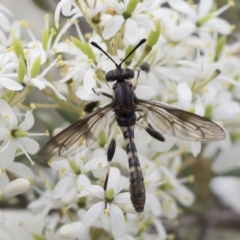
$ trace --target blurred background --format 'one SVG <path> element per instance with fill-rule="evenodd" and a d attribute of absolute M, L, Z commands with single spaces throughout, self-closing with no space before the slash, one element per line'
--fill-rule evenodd
<path fill-rule="evenodd" d="M 196 200 L 193 206 L 186 209 L 181 208 L 181 213 L 179 219 L 170 224 L 163 219 L 164 224 L 169 233 L 173 233 L 176 237 L 171 240 L 240 240 L 240 214 L 236 213 L 228 207 L 223 204 L 219 200 L 209 189 L 209 181 L 214 176 L 211 170 L 211 162 L 199 155 L 197 159 L 187 154 L 183 167 L 184 168 L 179 177 L 193 175 L 195 178 L 194 184 L 190 183 L 188 187 L 192 189 L 196 196 Z M 0 0 L 0 3 L 8 8 L 14 13 L 15 19 L 21 20 L 24 19 L 30 23 L 30 27 L 35 36 L 40 39 L 42 30 L 44 27 L 44 15 L 48 13 L 53 16 L 55 8 L 59 0 Z M 240 37 L 240 0 L 235 0 L 236 5 L 225 12 L 220 16 L 235 26 L 235 30 L 228 40 L 230 43 L 233 42 L 239 41 Z M 43 96 L 38 91 L 37 95 L 31 94 L 30 99 L 26 100 L 30 102 L 34 95 L 35 101 L 42 102 Z M 79 22 L 84 33 L 90 30 L 82 18 Z M 226 4 L 228 0 L 216 0 L 218 8 Z M 48 112 L 53 116 L 59 118 L 59 124 L 64 121 L 56 112 Z M 240 177 L 240 172 L 236 170 L 233 172 L 229 172 L 227 175 Z M 43 128 L 38 121 L 34 126 L 37 128 Z M 22 204 L 22 206 L 18 206 L 23 208 L 26 204 Z M 7 207 L 0 204 L 0 207 Z M 38 109 L 35 114 L 39 114 Z M 63 16 L 61 20 L 65 21 Z M 191 2 L 199 2 L 188 0 Z"/>

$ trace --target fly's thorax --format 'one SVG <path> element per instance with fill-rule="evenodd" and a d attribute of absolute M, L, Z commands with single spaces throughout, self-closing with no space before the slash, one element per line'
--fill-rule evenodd
<path fill-rule="evenodd" d="M 123 69 L 119 68 L 119 69 L 112 70 L 108 72 L 107 73 L 105 76 L 106 80 L 110 82 L 113 81 L 118 81 L 122 82 L 122 81 L 134 78 L 134 74 L 133 70 L 129 69 L 130 68 Z"/>

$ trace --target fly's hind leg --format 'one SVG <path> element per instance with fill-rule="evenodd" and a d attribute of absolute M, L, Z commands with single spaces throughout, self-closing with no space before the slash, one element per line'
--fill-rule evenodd
<path fill-rule="evenodd" d="M 99 96 L 102 95 L 111 99 L 114 99 L 112 98 L 114 97 L 109 94 L 102 91 L 96 91 L 93 87 L 92 90 L 95 94 Z"/>
<path fill-rule="evenodd" d="M 148 134 L 154 138 L 162 142 L 166 141 L 165 140 L 164 136 L 159 132 L 154 129 L 151 125 L 151 124 L 148 123 L 148 125 L 143 125 L 145 124 L 139 123 L 137 121 L 137 125 L 138 125 L 145 129 Z"/>
<path fill-rule="evenodd" d="M 110 171 L 111 162 L 113 158 L 116 148 L 116 136 L 117 132 L 116 130 L 112 138 L 107 151 L 107 157 L 108 163 L 106 171 L 106 175 L 104 183 L 105 200 L 105 209 L 107 208 L 107 204 L 106 195 L 107 187 Z"/>

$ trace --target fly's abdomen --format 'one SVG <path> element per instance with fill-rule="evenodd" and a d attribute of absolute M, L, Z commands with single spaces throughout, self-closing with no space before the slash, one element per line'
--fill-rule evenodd
<path fill-rule="evenodd" d="M 126 144 L 126 150 L 128 157 L 129 161 L 130 177 L 130 188 L 129 190 L 131 198 L 132 203 L 134 207 L 137 212 L 141 212 L 144 210 L 145 200 L 145 188 L 143 180 L 144 180 L 140 166 L 139 160 L 137 154 L 137 152 L 134 141 L 134 124 L 133 126 L 127 127 L 121 127 Z"/>

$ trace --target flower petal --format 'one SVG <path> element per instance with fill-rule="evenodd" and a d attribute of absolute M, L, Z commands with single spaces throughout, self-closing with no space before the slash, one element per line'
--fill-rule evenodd
<path fill-rule="evenodd" d="M 0 86 L 1 84 L 4 88 L 14 91 L 19 91 L 23 89 L 23 86 L 17 82 L 9 78 L 1 77 L 0 78 Z"/>
<path fill-rule="evenodd" d="M 103 31 L 103 37 L 105 40 L 109 40 L 112 37 L 116 35 L 116 34 L 120 29 L 124 21 L 124 20 L 123 16 L 117 15 L 113 17 L 112 18 L 106 25 Z"/>
<path fill-rule="evenodd" d="M 102 187 L 98 185 L 91 185 L 87 190 L 89 193 L 101 199 L 104 199 L 104 191 Z"/>
<path fill-rule="evenodd" d="M 114 197 L 114 202 L 118 204 L 127 204 L 131 203 L 130 197 L 130 193 L 128 192 L 123 192 L 125 193 L 121 193 Z"/>
<path fill-rule="evenodd" d="M 26 131 L 32 128 L 34 124 L 34 119 L 33 115 L 31 111 L 27 111 L 27 113 L 26 113 L 24 121 L 20 124 L 19 124 L 18 128 L 24 131 Z"/>
<path fill-rule="evenodd" d="M 188 107 L 192 100 L 192 92 L 190 88 L 187 83 L 179 83 L 177 86 L 177 95 L 179 103 L 186 109 Z"/>
<path fill-rule="evenodd" d="M 33 173 L 31 169 L 24 164 L 19 162 L 14 162 L 8 167 L 7 171 L 19 177 L 22 177 L 28 179 L 30 182 L 33 178 Z"/>
<path fill-rule="evenodd" d="M 18 121 L 16 117 L 14 112 L 7 102 L 3 101 L 5 100 L 0 99 L 0 112 L 1 116 L 9 120 L 13 126 L 14 127 L 16 127 L 18 123 Z"/>
<path fill-rule="evenodd" d="M 9 129 L 2 127 L 0 127 L 0 141 L 2 141 L 8 139 L 8 137 L 10 134 L 10 133 Z"/>
<path fill-rule="evenodd" d="M 203 17 L 209 13 L 213 5 L 213 0 L 202 0 L 199 2 L 198 9 L 198 19 Z"/>
<path fill-rule="evenodd" d="M 219 18 L 215 17 L 217 18 L 212 18 L 205 23 L 204 26 L 205 27 L 210 27 L 208 28 L 216 30 L 219 33 L 225 35 L 229 35 L 232 30 L 231 31 L 231 26 L 225 19 Z"/>
<path fill-rule="evenodd" d="M 161 212 L 161 206 L 159 201 L 156 196 L 152 195 L 154 194 L 149 194 L 147 195 L 149 202 L 149 206 L 153 214 L 153 215 L 158 216 L 160 216 Z"/>
<path fill-rule="evenodd" d="M 136 88 L 135 93 L 137 97 L 144 100 L 148 100 L 154 97 L 156 94 L 153 88 L 149 87 L 150 86 L 138 85 Z"/>
<path fill-rule="evenodd" d="M 110 204 L 110 217 L 111 229 L 112 233 L 115 238 L 119 238 L 123 236 L 125 233 L 125 222 L 123 213 L 120 208 L 116 205 L 114 204 Z"/>
<path fill-rule="evenodd" d="M 125 27 L 124 38 L 124 42 L 129 44 L 130 45 L 134 45 L 138 42 L 139 38 L 139 29 L 137 23 L 130 18 L 126 20 Z"/>
<path fill-rule="evenodd" d="M 211 190 L 227 205 L 231 207 L 232 209 L 238 213 L 240 213 L 240 200 L 239 202 L 240 196 L 240 178 L 228 176 L 229 177 L 216 177 L 211 180 L 210 185 Z"/>
<path fill-rule="evenodd" d="M 170 39 L 170 40 L 178 42 L 179 41 L 184 41 L 182 40 L 186 39 L 192 35 L 196 28 L 196 25 L 193 23 L 189 21 L 186 21 L 180 24 L 180 25 L 176 27 L 172 30 L 167 31 L 167 35 Z"/>
<path fill-rule="evenodd" d="M 73 178 L 69 176 L 66 176 L 63 178 L 59 181 L 58 182 L 55 187 L 52 193 L 52 197 L 55 199 L 61 198 L 66 192 L 71 185 L 71 182 L 73 186 L 74 180 Z"/>
<path fill-rule="evenodd" d="M 61 226 L 60 232 L 60 236 L 65 239 L 73 239 L 77 238 L 82 237 L 82 235 L 86 233 L 87 228 L 85 226 L 82 222 L 75 222 L 73 223 L 67 224 L 62 227 Z"/>
<path fill-rule="evenodd" d="M 27 191 L 28 190 L 30 186 L 30 182 L 26 179 L 22 178 L 18 178 L 10 182 L 3 190 L 3 196 L 6 198 L 10 198 L 23 193 Z"/>
<path fill-rule="evenodd" d="M 39 149 L 39 145 L 38 142 L 37 142 L 34 140 L 30 138 L 26 137 L 20 137 L 22 138 L 18 138 L 18 140 L 22 145 L 25 150 L 29 153 L 31 154 L 35 154 Z"/>
<path fill-rule="evenodd" d="M 83 218 L 83 222 L 87 227 L 91 227 L 101 215 L 103 213 L 105 205 L 104 201 L 101 201 L 97 203 L 92 206 L 86 213 Z"/>
<path fill-rule="evenodd" d="M 14 160 L 15 152 L 16 154 L 17 142 L 14 140 L 9 140 L 8 145 L 4 150 L 4 151 L 1 152 L 1 148 L 0 151 L 0 169 L 3 168 L 5 169 L 6 168 L 10 165 L 11 165 Z"/>

